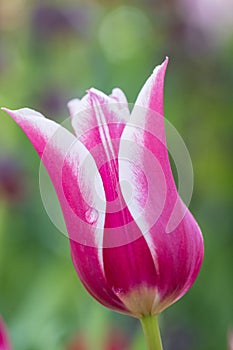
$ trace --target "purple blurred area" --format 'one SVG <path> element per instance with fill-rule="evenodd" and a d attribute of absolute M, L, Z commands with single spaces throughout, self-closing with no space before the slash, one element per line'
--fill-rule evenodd
<path fill-rule="evenodd" d="M 72 35 L 76 35 L 85 36 L 87 33 L 90 26 L 91 18 L 91 14 L 87 6 L 75 5 L 71 5 L 65 6 L 64 4 L 59 6 L 50 4 L 41 4 L 36 5 L 32 12 L 31 19 L 32 32 L 34 36 L 35 40 L 48 41 L 59 35 L 66 36 Z"/>
<path fill-rule="evenodd" d="M 17 203 L 21 203 L 21 201 L 25 199 L 26 191 L 26 184 L 25 182 L 26 178 L 25 173 L 19 160 L 12 158 L 8 155 L 8 157 L 2 158 L 0 156 L 0 199 L 6 201 L 11 204 Z"/>

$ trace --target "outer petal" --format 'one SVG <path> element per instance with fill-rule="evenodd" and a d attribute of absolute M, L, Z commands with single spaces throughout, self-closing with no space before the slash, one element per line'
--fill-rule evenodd
<path fill-rule="evenodd" d="M 203 242 L 201 232 L 192 216 L 179 197 L 171 171 L 166 144 L 163 115 L 163 90 L 165 73 L 168 59 L 162 65 L 157 67 L 140 92 L 130 119 L 126 126 L 122 135 L 119 155 L 120 179 L 129 180 L 132 186 L 133 199 L 128 205 L 131 214 L 143 233 L 152 254 L 154 262 L 157 267 L 157 274 L 154 285 L 157 292 L 151 312 L 157 313 L 182 296 L 190 287 L 194 281 L 199 271 L 203 257 Z M 174 208 L 176 208 L 176 214 L 180 219 L 171 232 L 167 229 L 169 221 L 173 214 Z M 142 186 L 142 172 L 144 172 L 148 186 Z M 126 197 L 124 188 L 122 188 L 123 196 Z M 122 162 L 121 158 L 129 160 Z"/>
<path fill-rule="evenodd" d="M 71 242 L 72 257 L 76 269 L 81 279 L 86 287 L 93 296 L 106 306 L 117 309 L 121 311 L 126 311 L 123 305 L 108 286 L 104 276 L 102 256 L 100 252 L 99 246 L 102 245 L 105 214 L 105 197 L 102 182 L 94 161 L 87 149 L 70 133 L 65 129 L 54 122 L 43 117 L 41 114 L 29 109 L 23 109 L 15 111 L 4 109 L 19 125 L 28 137 L 41 158 L 50 176 L 57 193 L 62 208 Z M 94 177 L 90 176 L 90 169 Z M 94 190 L 98 188 L 98 195 Z M 102 201 L 98 200 L 102 197 Z"/>
<path fill-rule="evenodd" d="M 12 349 L 8 335 L 8 333 L 6 329 L 5 325 L 1 317 L 0 318 L 0 350 L 10 350 Z"/>

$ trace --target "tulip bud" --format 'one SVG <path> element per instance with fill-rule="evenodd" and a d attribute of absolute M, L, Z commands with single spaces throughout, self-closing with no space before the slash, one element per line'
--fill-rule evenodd
<path fill-rule="evenodd" d="M 4 109 L 20 126 L 29 138 L 42 160 L 50 176 L 56 190 L 63 212 L 69 236 L 73 263 L 82 282 L 91 295 L 102 304 L 114 310 L 131 315 L 144 320 L 144 330 L 151 334 L 151 319 L 183 296 L 194 282 L 200 269 L 203 257 L 203 240 L 201 232 L 194 218 L 179 196 L 171 170 L 166 143 L 163 112 L 163 96 L 164 80 L 168 59 L 156 68 L 143 87 L 130 114 L 125 95 L 120 89 L 114 89 L 110 97 L 95 89 L 90 89 L 82 100 L 74 99 L 69 104 L 72 123 L 76 137 L 63 127 L 44 117 L 39 113 L 26 108 L 15 111 Z"/>

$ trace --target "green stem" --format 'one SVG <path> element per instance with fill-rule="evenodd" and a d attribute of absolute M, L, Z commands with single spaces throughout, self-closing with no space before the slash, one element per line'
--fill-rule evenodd
<path fill-rule="evenodd" d="M 158 322 L 157 315 L 147 315 L 140 319 L 144 333 L 148 349 L 149 350 L 163 350 L 160 334 L 160 332 Z"/>

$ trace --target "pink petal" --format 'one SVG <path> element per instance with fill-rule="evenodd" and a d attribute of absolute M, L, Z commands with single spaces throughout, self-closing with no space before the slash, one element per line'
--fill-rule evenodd
<path fill-rule="evenodd" d="M 113 310 L 128 314 L 130 313 L 127 309 L 123 303 L 118 297 L 115 292 L 110 286 L 106 279 L 104 272 L 103 274 L 102 262 L 100 265 L 100 260 L 99 255 L 102 255 L 102 251 L 95 248 L 82 245 L 75 241 L 71 241 L 71 251 L 73 263 L 78 274 L 82 282 L 89 293 L 97 300 L 103 305 Z"/>
<path fill-rule="evenodd" d="M 160 274 L 157 283 L 158 292 L 159 292 L 161 305 L 155 305 L 159 312 L 182 297 L 190 288 L 194 282 L 200 270 L 204 254 L 203 239 L 199 228 L 191 213 L 187 210 L 183 219 L 176 229 L 170 233 L 165 233 L 165 226 L 161 218 L 150 231 L 150 235 L 156 248 L 157 258 Z"/>
<path fill-rule="evenodd" d="M 0 350 L 10 350 L 12 349 L 8 335 L 8 333 L 2 318 L 0 316 Z"/>
<path fill-rule="evenodd" d="M 124 300 L 124 296 L 136 289 L 136 290 L 140 287 L 146 287 L 149 289 L 153 288 L 156 283 L 158 276 L 151 252 L 144 237 L 141 235 L 138 239 L 118 247 L 106 248 L 103 251 L 105 275 L 109 285 L 119 297 L 120 299 Z M 143 310 L 131 310 L 133 314 L 142 316 Z M 146 292 L 143 297 L 145 305 L 147 302 L 147 295 Z M 131 232 L 127 230 L 125 240 L 127 240 L 127 234 L 130 238 Z M 139 229 L 135 224 L 135 230 Z M 123 232 L 124 228 L 122 228 Z"/>
<path fill-rule="evenodd" d="M 103 259 L 100 248 L 102 246 L 106 204 L 103 186 L 98 170 L 92 157 L 88 151 L 70 132 L 54 122 L 45 118 L 40 114 L 29 109 L 23 109 L 15 111 L 4 109 L 19 125 L 28 137 L 41 158 L 49 174 L 57 193 L 62 208 L 68 231 L 71 244 L 72 256 L 74 264 L 79 275 L 84 284 L 92 295 L 105 305 L 125 312 L 125 309 L 123 305 L 108 286 L 104 276 L 103 265 Z M 92 265 L 85 265 L 88 263 Z"/>
<path fill-rule="evenodd" d="M 156 67 L 153 73 L 149 78 L 140 92 L 131 115 L 130 121 L 127 124 L 122 135 L 119 153 L 119 173 L 120 181 L 126 181 L 131 185 L 133 199 L 128 203 L 128 207 L 135 221 L 136 221 L 142 232 L 147 232 L 155 223 L 161 215 L 164 208 L 166 208 L 166 214 L 168 218 L 177 200 L 177 191 L 173 177 L 168 156 L 164 126 L 164 117 L 157 112 L 163 110 L 163 80 L 165 75 L 168 59 L 160 66 Z M 126 193 L 125 189 L 121 187 L 124 199 L 126 197 Z"/>
<path fill-rule="evenodd" d="M 38 113 L 29 109 L 21 109 L 16 111 L 4 110 L 18 123 L 30 140 L 41 158 L 50 176 L 55 188 L 68 225 L 73 224 L 69 232 L 71 238 L 88 244 L 94 246 L 98 246 L 94 239 L 100 239 L 99 235 L 90 235 L 90 231 L 96 232 L 97 228 L 103 231 L 103 227 L 105 218 L 105 197 L 101 179 L 98 175 L 98 170 L 92 157 L 87 150 L 68 130 Z M 96 210 L 96 225 L 90 225 L 88 215 L 92 210 Z M 93 178 L 86 175 L 90 175 L 90 168 L 93 174 Z M 94 190 L 97 186 L 99 194 Z M 72 196 L 75 196 L 76 200 L 72 200 Z M 83 231 L 81 236 L 78 230 Z"/>
<path fill-rule="evenodd" d="M 157 298 L 153 307 L 153 312 L 157 313 L 182 296 L 192 285 L 199 271 L 203 257 L 203 242 L 200 230 L 192 216 L 179 197 L 173 177 L 168 156 L 164 126 L 163 111 L 163 96 L 164 78 L 168 60 L 166 59 L 162 65 L 157 67 L 147 81 L 139 94 L 129 122 L 127 124 L 122 135 L 119 156 L 119 179 L 127 181 L 132 187 L 132 200 L 127 204 L 133 218 L 144 235 L 153 258 L 154 264 L 157 268 L 157 274 L 155 278 L 154 287 L 157 291 Z M 172 215 L 176 219 L 179 215 L 179 219 L 173 227 L 172 231 L 168 233 L 168 228 Z M 126 198 L 126 190 L 121 186 L 124 198 Z M 143 185 L 143 181 L 147 183 L 147 186 Z M 175 216 L 173 214 L 175 207 Z"/>

